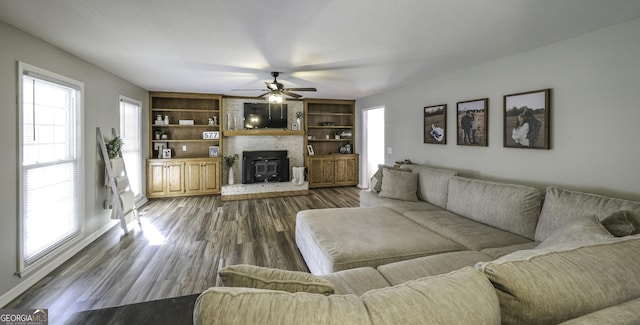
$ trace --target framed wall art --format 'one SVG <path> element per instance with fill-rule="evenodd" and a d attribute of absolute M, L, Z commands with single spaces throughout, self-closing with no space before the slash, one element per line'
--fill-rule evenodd
<path fill-rule="evenodd" d="M 515 148 L 550 149 L 550 99 L 551 89 L 538 90 L 507 95 L 504 96 L 504 113 L 503 146 Z"/>
<path fill-rule="evenodd" d="M 488 98 L 484 98 L 460 102 L 457 103 L 456 117 L 457 129 L 457 145 L 484 146 L 488 146 Z"/>
<path fill-rule="evenodd" d="M 446 144 L 446 118 L 447 104 L 442 104 L 440 105 L 428 106 L 423 109 L 424 116 L 423 117 L 424 126 L 423 131 L 424 143 L 437 144 Z"/>

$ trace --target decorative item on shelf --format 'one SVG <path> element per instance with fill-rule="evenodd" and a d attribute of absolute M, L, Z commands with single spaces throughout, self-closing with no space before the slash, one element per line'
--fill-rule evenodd
<path fill-rule="evenodd" d="M 334 136 L 335 139 L 338 140 L 341 138 L 340 133 L 338 132 L 336 132 Z"/>
<path fill-rule="evenodd" d="M 313 156 L 314 154 L 314 150 L 312 146 L 313 145 L 307 145 L 308 154 L 309 156 Z"/>
<path fill-rule="evenodd" d="M 162 132 L 158 130 L 157 129 L 154 133 L 155 137 L 155 140 L 161 140 Z"/>
<path fill-rule="evenodd" d="M 156 118 L 155 122 L 154 120 L 155 125 L 163 125 L 165 124 L 163 119 L 162 115 L 157 115 Z"/>
<path fill-rule="evenodd" d="M 167 140 L 168 138 L 168 133 L 167 135 L 166 131 L 162 130 L 161 133 L 161 139 L 163 140 Z"/>
<path fill-rule="evenodd" d="M 235 161 L 238 157 L 238 153 L 233 155 L 225 156 L 224 159 L 227 166 L 229 170 L 228 177 L 228 184 L 233 186 L 234 182 L 234 177 L 233 166 L 235 162 Z"/>
<path fill-rule="evenodd" d="M 154 143 L 154 150 L 156 150 L 158 151 L 158 155 L 157 158 L 160 159 L 164 157 L 162 157 L 163 153 L 163 150 L 167 147 L 167 143 L 161 142 L 157 143 Z"/>
<path fill-rule="evenodd" d="M 212 119 L 213 121 L 213 125 L 218 125 L 218 118 L 217 116 L 213 116 Z"/>
<path fill-rule="evenodd" d="M 172 157 L 172 150 L 170 149 L 163 149 L 162 152 L 162 158 L 164 159 L 168 159 Z"/>
<path fill-rule="evenodd" d="M 209 146 L 209 157 L 218 157 L 219 155 L 219 147 L 217 146 Z"/>
<path fill-rule="evenodd" d="M 109 159 L 113 159 L 119 156 L 120 151 L 123 144 L 122 139 L 118 136 L 116 136 L 106 144 L 107 151 Z"/>
<path fill-rule="evenodd" d="M 164 123 L 165 125 L 169 125 L 170 124 L 169 121 L 169 117 L 170 116 L 166 115 L 164 117 Z"/>
<path fill-rule="evenodd" d="M 207 131 L 203 132 L 203 139 L 207 140 L 212 139 L 219 139 L 219 132 L 217 131 Z"/>
<path fill-rule="evenodd" d="M 340 147 L 339 152 L 342 154 L 351 154 L 352 152 L 352 148 L 351 144 L 347 144 L 345 145 Z"/>
<path fill-rule="evenodd" d="M 194 120 L 179 120 L 179 125 L 195 125 Z"/>
<path fill-rule="evenodd" d="M 320 125 L 323 126 L 335 126 L 335 122 L 331 121 L 323 121 L 325 122 L 320 122 Z"/>
<path fill-rule="evenodd" d="M 302 127 L 302 125 L 301 121 L 303 117 L 304 113 L 301 111 L 295 113 L 296 118 L 296 122 L 299 127 Z"/>
<path fill-rule="evenodd" d="M 295 131 L 299 130 L 299 124 L 298 122 L 294 122 L 293 124 L 292 122 L 291 130 Z"/>
<path fill-rule="evenodd" d="M 209 118 L 208 121 L 208 125 L 214 125 L 213 120 L 213 118 Z"/>

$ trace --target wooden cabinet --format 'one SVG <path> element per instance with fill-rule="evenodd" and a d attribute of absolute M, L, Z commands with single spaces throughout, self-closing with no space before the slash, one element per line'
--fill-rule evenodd
<path fill-rule="evenodd" d="M 308 169 L 308 180 L 310 188 L 340 186 L 350 186 L 357 185 L 358 181 L 358 175 L 359 155 L 355 154 L 332 154 L 328 155 L 321 155 L 307 156 L 305 162 Z"/>
<path fill-rule="evenodd" d="M 305 162 L 308 169 L 308 175 L 309 187 L 351 186 L 358 184 L 359 157 L 356 153 L 356 149 L 353 141 L 355 134 L 355 101 L 349 100 L 304 99 L 304 128 L 307 135 L 305 142 L 305 151 L 306 155 Z M 310 157 L 307 149 L 309 145 L 315 153 Z"/>
<path fill-rule="evenodd" d="M 221 158 L 223 154 L 222 148 L 221 115 L 221 105 L 222 95 L 208 94 L 161 92 L 150 92 L 151 114 L 149 124 L 150 158 L 147 163 L 147 196 L 150 198 L 191 195 L 219 194 L 221 189 L 220 174 Z M 163 149 L 170 149 L 170 154 L 163 155 Z"/>
<path fill-rule="evenodd" d="M 147 160 L 147 197 L 151 198 L 156 197 L 176 196 L 184 194 L 184 161 Z"/>
<path fill-rule="evenodd" d="M 152 198 L 195 195 L 216 194 L 220 194 L 220 169 L 221 159 L 217 158 L 203 158 L 201 159 L 151 159 L 147 160 L 147 197 Z"/>
<path fill-rule="evenodd" d="M 186 161 L 185 162 L 185 194 L 190 195 L 213 194 L 220 194 L 220 169 L 221 161 L 218 159 L 191 159 Z"/>

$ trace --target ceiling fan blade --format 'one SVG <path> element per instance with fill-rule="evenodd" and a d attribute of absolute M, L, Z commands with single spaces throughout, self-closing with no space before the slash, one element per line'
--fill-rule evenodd
<path fill-rule="evenodd" d="M 231 89 L 231 91 L 269 91 L 266 89 Z"/>
<path fill-rule="evenodd" d="M 286 95 L 294 98 L 297 99 L 302 97 L 301 95 L 293 93 L 287 90 L 283 91 L 282 93 Z"/>
<path fill-rule="evenodd" d="M 266 92 L 255 97 L 258 98 L 262 98 L 272 93 L 269 91 L 267 92 Z"/>
<path fill-rule="evenodd" d="M 315 88 L 288 88 L 285 90 L 292 91 L 310 91 L 314 92 L 318 90 Z"/>

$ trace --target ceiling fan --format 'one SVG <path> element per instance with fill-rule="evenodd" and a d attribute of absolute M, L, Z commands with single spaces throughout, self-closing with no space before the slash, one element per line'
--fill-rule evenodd
<path fill-rule="evenodd" d="M 317 88 L 285 88 L 283 84 L 277 81 L 277 77 L 279 76 L 279 72 L 271 72 L 271 76 L 275 78 L 272 82 L 265 82 L 267 89 L 231 89 L 234 91 L 251 91 L 256 90 L 265 91 L 265 93 L 258 95 L 257 98 L 267 98 L 270 102 L 274 102 L 281 103 L 285 97 L 282 96 L 288 96 L 297 99 L 301 98 L 302 96 L 291 91 L 317 91 Z"/>

